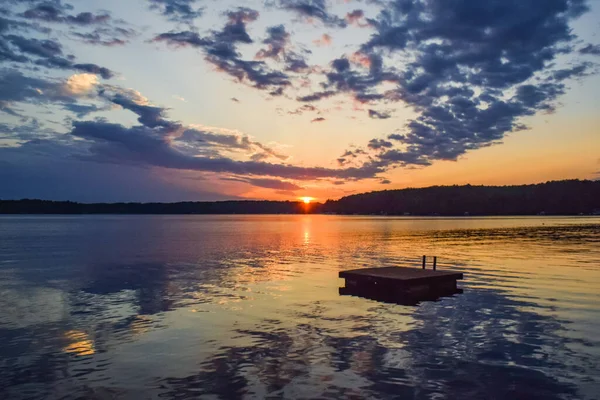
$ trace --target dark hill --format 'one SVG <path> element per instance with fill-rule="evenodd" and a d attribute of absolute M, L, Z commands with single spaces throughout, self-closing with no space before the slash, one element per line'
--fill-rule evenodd
<path fill-rule="evenodd" d="M 400 215 L 408 213 L 412 215 L 471 215 L 534 215 L 542 213 L 550 215 L 567 215 L 588 214 L 600 211 L 600 181 L 565 180 L 549 182 L 541 184 L 513 186 L 438 186 L 415 189 L 388 190 L 347 196 L 336 201 L 327 201 L 320 211 L 345 214 L 377 214 Z"/>

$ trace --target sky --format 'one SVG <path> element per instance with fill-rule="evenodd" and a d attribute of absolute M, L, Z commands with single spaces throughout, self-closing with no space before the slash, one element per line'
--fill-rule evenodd
<path fill-rule="evenodd" d="M 545 182 L 554 179 L 600 179 L 600 67 L 600 1 L 596 0 L 226 0 L 0 0 L 0 199 L 33 198 L 89 202 L 254 199 L 293 200 L 306 196 L 322 201 L 368 191 L 457 184 L 507 185 Z"/>

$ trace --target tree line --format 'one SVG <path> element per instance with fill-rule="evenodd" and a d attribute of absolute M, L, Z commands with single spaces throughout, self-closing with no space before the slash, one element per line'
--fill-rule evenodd
<path fill-rule="evenodd" d="M 460 215 L 568 215 L 589 214 L 600 212 L 600 181 L 578 180 L 565 180 L 539 184 L 512 186 L 437 186 L 417 189 L 387 190 L 348 196 L 335 201 L 328 201 L 323 205 L 321 212 L 346 214 L 431 215 L 455 216 Z"/>
<path fill-rule="evenodd" d="M 530 185 L 508 186 L 439 186 L 378 191 L 347 196 L 337 200 L 327 200 L 324 204 L 316 203 L 308 205 L 295 201 L 227 201 L 205 202 L 151 203 L 80 203 L 68 201 L 55 201 L 24 199 L 20 200 L 0 200 L 0 214 L 292 214 L 315 213 L 378 215 L 430 215 L 451 216 L 474 215 L 571 215 L 600 213 L 600 181 L 578 180 L 565 180 Z"/>

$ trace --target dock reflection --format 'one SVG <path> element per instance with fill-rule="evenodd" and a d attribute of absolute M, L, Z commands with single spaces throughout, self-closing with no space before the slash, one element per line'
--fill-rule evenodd
<path fill-rule="evenodd" d="M 340 286 L 339 291 L 340 296 L 351 296 L 363 298 L 380 302 L 409 306 L 415 306 L 423 302 L 432 301 L 437 301 L 443 298 L 452 296 L 463 293 L 463 289 L 458 288 L 432 294 L 425 296 L 420 296 L 419 298 L 408 296 L 403 293 L 395 293 L 388 291 L 377 291 L 363 288 L 341 287 Z"/>

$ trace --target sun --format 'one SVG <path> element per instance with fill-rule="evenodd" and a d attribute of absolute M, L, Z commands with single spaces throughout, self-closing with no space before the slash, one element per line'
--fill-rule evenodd
<path fill-rule="evenodd" d="M 312 203 L 310 202 L 314 200 L 314 198 L 310 197 L 301 197 L 300 200 L 301 200 L 306 204 Z"/>

